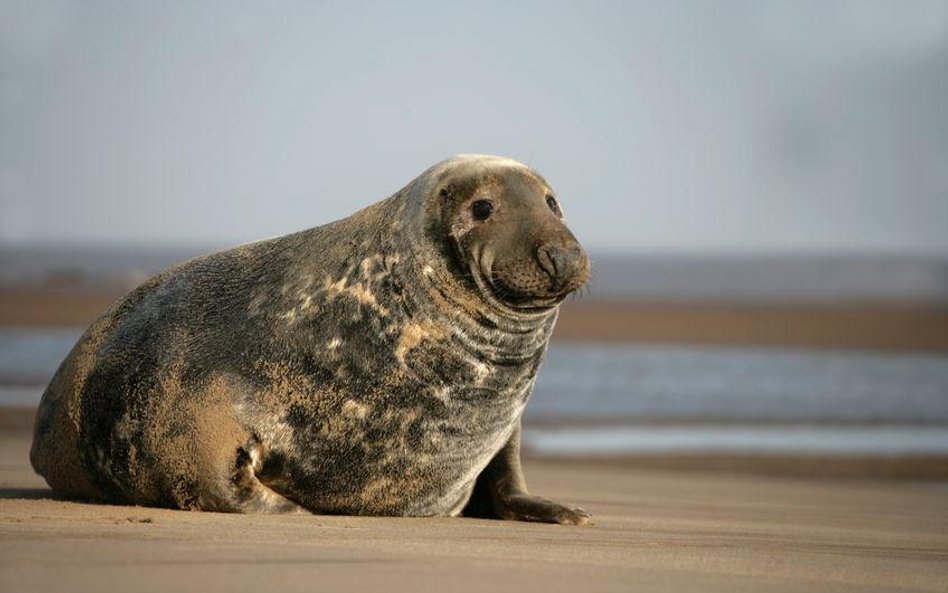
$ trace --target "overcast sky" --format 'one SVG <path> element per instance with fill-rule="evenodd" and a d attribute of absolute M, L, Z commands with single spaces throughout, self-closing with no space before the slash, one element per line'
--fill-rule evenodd
<path fill-rule="evenodd" d="M 541 170 L 557 189 L 576 234 L 591 249 L 660 252 L 824 252 L 948 254 L 948 1 L 921 0 L 646 2 L 57 2 L 0 0 L 0 243 L 239 243 L 329 222 L 394 192 L 427 167 L 454 153 L 485 152 L 515 157 Z"/>

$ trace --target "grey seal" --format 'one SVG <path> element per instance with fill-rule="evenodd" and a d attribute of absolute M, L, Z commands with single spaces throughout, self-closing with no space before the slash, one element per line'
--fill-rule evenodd
<path fill-rule="evenodd" d="M 154 276 L 111 307 L 88 328 L 56 372 L 39 405 L 31 454 L 32 467 L 62 496 L 84 500 L 211 511 L 416 516 L 472 515 L 567 524 L 586 523 L 587 512 L 528 494 L 520 463 L 521 419 L 563 299 L 587 282 L 590 260 L 564 222 L 559 201 L 545 179 L 522 163 L 495 156 L 461 155 L 433 166 L 392 196 L 345 218 L 325 225 L 199 257 Z"/>

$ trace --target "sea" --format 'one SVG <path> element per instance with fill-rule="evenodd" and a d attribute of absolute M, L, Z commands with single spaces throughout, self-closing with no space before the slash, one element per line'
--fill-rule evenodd
<path fill-rule="evenodd" d="M 625 345 L 553 342 L 524 415 L 524 447 L 537 456 L 604 456 L 665 453 L 712 453 L 885 456 L 948 454 L 948 356 L 938 353 L 899 353 L 791 348 Z M 48 381 L 81 333 L 79 328 L 0 328 L 0 406 L 36 406 Z"/>

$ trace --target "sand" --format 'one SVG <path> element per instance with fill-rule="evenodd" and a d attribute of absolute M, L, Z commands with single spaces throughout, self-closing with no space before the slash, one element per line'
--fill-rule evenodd
<path fill-rule="evenodd" d="M 595 526 L 571 527 L 460 518 L 402 519 L 397 518 L 244 516 L 76 503 L 57 500 L 28 466 L 29 433 L 8 429 L 0 434 L 0 591 L 206 591 L 552 591 L 788 591 L 948 591 L 948 486 L 943 482 L 899 482 L 781 478 L 695 471 L 677 472 L 606 463 L 526 459 L 525 470 L 534 492 L 580 504 L 595 514 Z"/>

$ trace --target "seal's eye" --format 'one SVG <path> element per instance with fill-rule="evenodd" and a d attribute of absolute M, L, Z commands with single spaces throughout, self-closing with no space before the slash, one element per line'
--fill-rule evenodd
<path fill-rule="evenodd" d="M 494 206 L 492 202 L 487 200 L 478 200 L 473 203 L 471 208 L 473 216 L 477 220 L 485 220 L 494 212 Z"/>
<path fill-rule="evenodd" d="M 549 208 L 552 212 L 558 216 L 561 216 L 561 212 L 556 199 L 552 196 L 546 196 L 546 202 Z"/>

